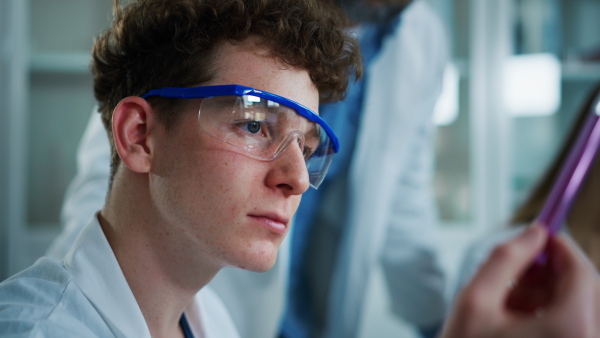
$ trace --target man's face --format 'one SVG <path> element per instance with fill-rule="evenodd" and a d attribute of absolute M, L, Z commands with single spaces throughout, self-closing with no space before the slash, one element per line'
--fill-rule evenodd
<path fill-rule="evenodd" d="M 367 23 L 371 22 L 378 23 L 383 23 L 399 13 L 412 0 L 335 0 L 339 7 L 343 9 L 351 20 L 357 23 Z"/>
<path fill-rule="evenodd" d="M 198 122 L 199 100 L 190 101 L 190 109 L 171 130 L 158 133 L 157 150 L 153 159 L 153 167 L 150 176 L 150 192 L 168 231 L 174 236 L 168 241 L 179 248 L 182 254 L 204 260 L 208 258 L 215 267 L 232 266 L 255 271 L 264 271 L 270 269 L 275 261 L 278 249 L 289 228 L 290 221 L 298 206 L 301 196 L 310 186 L 302 151 L 294 142 L 277 160 L 263 161 L 248 157 L 243 151 L 233 147 L 203 132 Z M 236 45 L 224 43 L 216 50 L 216 77 L 206 85 L 239 84 L 270 92 L 291 99 L 317 112 L 319 100 L 318 92 L 306 71 L 291 68 L 266 55 L 266 51 L 249 41 Z"/>

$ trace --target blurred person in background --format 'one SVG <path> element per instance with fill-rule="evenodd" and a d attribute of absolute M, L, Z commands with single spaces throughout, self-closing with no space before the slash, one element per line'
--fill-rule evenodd
<path fill-rule="evenodd" d="M 448 60 L 447 38 L 442 22 L 424 0 L 406 1 L 389 0 L 383 1 L 340 0 L 336 2 L 356 24 L 352 29 L 359 39 L 364 65 L 364 78 L 351 86 L 344 102 L 320 106 L 321 114 L 339 137 L 342 145 L 330 168 L 329 173 L 319 190 L 305 194 L 292 230 L 291 258 L 289 238 L 285 240 L 274 268 L 264 274 L 237 269 L 224 268 L 210 284 L 223 300 L 243 337 L 274 337 L 280 329 L 282 337 L 353 337 L 357 335 L 369 279 L 375 265 L 381 262 L 389 291 L 393 313 L 418 328 L 425 337 L 433 336 L 438 330 L 445 314 L 444 279 L 437 259 L 436 242 L 437 215 L 432 188 L 434 127 L 431 122 L 434 106 L 441 90 L 443 70 Z M 98 115 L 93 113 L 78 150 L 78 171 L 67 192 L 61 215 L 63 231 L 48 251 L 49 256 L 61 259 L 70 247 L 91 213 L 103 206 L 108 185 L 110 153 L 107 139 Z"/>
<path fill-rule="evenodd" d="M 382 265 L 393 314 L 417 328 L 424 337 L 434 336 L 443 320 L 445 311 L 444 282 L 442 270 L 438 262 L 436 236 L 438 221 L 432 185 L 434 158 L 432 114 L 441 90 L 444 69 L 448 61 L 448 45 L 444 26 L 434 11 L 423 1 L 385 0 L 381 1 L 337 0 L 336 2 L 356 25 L 352 27 L 359 41 L 363 58 L 364 77 L 350 86 L 346 100 L 320 107 L 321 114 L 339 137 L 344 146 L 334 159 L 321 189 L 304 195 L 295 220 L 292 239 L 290 277 L 286 310 L 281 333 L 282 338 L 334 337 L 356 337 L 360 331 L 362 310 L 365 306 L 368 283 L 377 264 Z"/>
<path fill-rule="evenodd" d="M 461 268 L 457 285 L 459 289 L 464 286 L 488 257 L 493 248 L 519 234 L 538 217 L 550 193 L 562 167 L 565 163 L 590 111 L 595 108 L 600 92 L 600 84 L 592 90 L 575 118 L 572 126 L 556 155 L 530 193 L 521 205 L 517 207 L 511 218 L 509 227 L 498 230 L 479 239 L 467 250 Z M 598 160 L 599 156 L 597 155 L 587 174 L 561 228 L 561 232 L 572 239 L 596 268 L 600 268 L 600 208 L 598 208 L 598 202 L 600 195 L 600 167 Z"/>

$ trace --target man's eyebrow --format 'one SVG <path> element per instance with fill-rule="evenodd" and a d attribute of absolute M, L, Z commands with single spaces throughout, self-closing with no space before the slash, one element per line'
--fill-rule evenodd
<path fill-rule="evenodd" d="M 314 137 L 318 139 L 320 139 L 321 135 L 321 132 L 319 127 L 318 124 L 314 123 L 313 127 L 309 132 L 305 134 L 305 137 Z"/>
<path fill-rule="evenodd" d="M 278 119 L 280 123 L 287 121 L 292 120 L 302 121 L 304 125 L 311 127 L 309 131 L 299 130 L 304 133 L 305 137 L 315 137 L 320 140 L 321 135 L 321 131 L 318 124 L 310 121 L 305 117 L 299 114 L 296 109 L 283 105 L 275 107 L 261 107 L 259 108 L 270 110 L 275 112 L 279 114 Z"/>
<path fill-rule="evenodd" d="M 300 114 L 294 109 L 290 108 L 294 113 L 294 117 L 300 121 L 302 121 L 305 126 L 309 126 L 310 130 L 306 131 L 304 130 L 300 130 L 304 133 L 305 137 L 314 137 L 318 139 L 320 139 L 321 135 L 321 129 L 319 124 L 315 122 L 313 122 L 309 120 L 305 117 Z M 286 116 L 285 118 L 286 120 L 290 117 Z"/>

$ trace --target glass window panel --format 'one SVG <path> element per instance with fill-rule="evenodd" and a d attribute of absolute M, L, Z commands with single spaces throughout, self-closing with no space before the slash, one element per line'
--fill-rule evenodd
<path fill-rule="evenodd" d="M 473 192 L 470 175 L 470 121 L 468 109 L 469 96 L 468 75 L 469 35 L 468 37 L 469 21 L 468 17 L 469 9 L 469 4 L 467 0 L 431 0 L 430 2 L 438 12 L 447 26 L 448 37 L 450 45 L 451 61 L 456 67 L 460 76 L 459 85 L 458 117 L 454 122 L 448 125 L 438 127 L 435 143 L 435 154 L 436 168 L 434 180 L 435 195 L 442 224 L 448 226 L 469 224 L 472 219 L 472 204 Z"/>

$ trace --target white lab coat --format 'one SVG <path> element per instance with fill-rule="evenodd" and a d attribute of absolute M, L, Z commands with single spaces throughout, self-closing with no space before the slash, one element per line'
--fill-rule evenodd
<path fill-rule="evenodd" d="M 435 257 L 435 228 L 437 221 L 431 185 L 433 154 L 431 119 L 434 105 L 441 89 L 443 69 L 447 61 L 447 49 L 445 31 L 439 19 L 423 0 L 416 0 L 404 11 L 399 31 L 385 41 L 380 54 L 370 69 L 362 121 L 351 166 L 351 214 L 332 282 L 329 315 L 328 337 L 353 337 L 357 335 L 367 285 L 372 267 L 381 259 L 389 282 L 393 311 L 408 321 L 425 327 L 440 321 L 444 313 L 443 278 Z M 276 337 L 283 312 L 289 260 L 289 236 L 282 245 L 276 265 L 272 270 L 262 274 L 236 269 L 223 269 L 210 284 L 226 305 L 242 337 Z M 108 141 L 97 113 L 91 119 L 78 150 L 78 172 L 67 192 L 61 216 L 65 229 L 48 251 L 53 258 L 63 256 L 91 212 L 102 207 L 107 190 L 110 156 Z"/>
<path fill-rule="evenodd" d="M 434 147 L 432 143 L 434 128 L 431 121 L 434 107 L 441 90 L 443 72 L 448 60 L 448 49 L 445 29 L 441 22 L 425 2 L 416 0 L 406 8 L 401 18 L 400 28 L 393 37 L 384 40 L 380 54 L 368 70 L 365 105 L 350 170 L 349 217 L 332 279 L 326 337 L 356 337 L 365 299 L 365 292 L 374 265 L 381 261 L 389 287 L 393 311 L 411 323 L 425 327 L 439 323 L 444 316 L 445 306 L 443 274 L 437 261 L 436 234 L 437 217 L 432 185 Z"/>
<path fill-rule="evenodd" d="M 0 284 L 0 336 L 23 337 L 150 337 L 150 333 L 142 313 L 95 215 L 83 230 L 62 263 L 48 258 L 42 258 L 31 267 L 12 277 Z M 200 338 L 235 338 L 239 337 L 233 322 L 219 298 L 206 286 L 194 298 L 184 312 L 194 336 Z"/>

